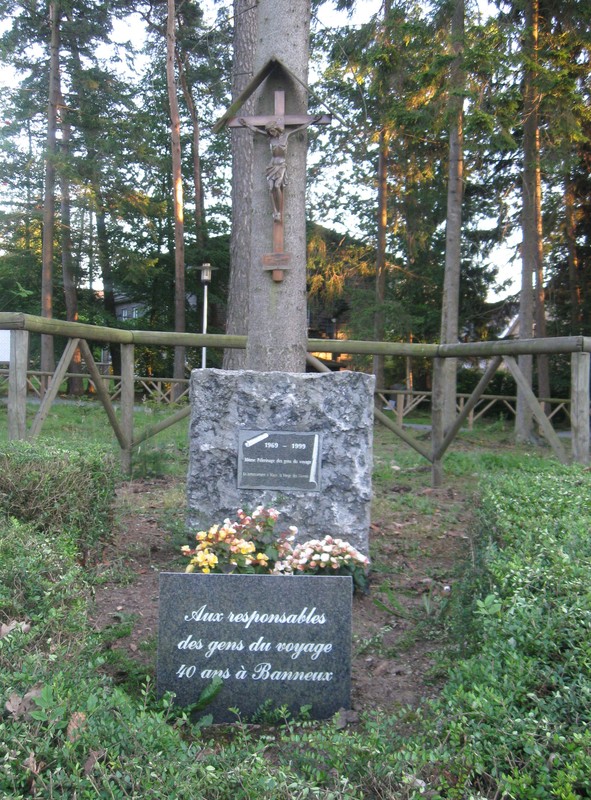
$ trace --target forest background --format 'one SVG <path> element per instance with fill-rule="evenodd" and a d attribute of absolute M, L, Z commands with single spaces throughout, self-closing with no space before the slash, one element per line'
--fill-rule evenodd
<path fill-rule="evenodd" d="M 590 71 L 591 9 L 587 2 L 532 0 L 488 4 L 450 0 L 427 3 L 387 0 L 378 5 L 339 0 L 337 9 L 356 13 L 355 23 L 326 27 L 321 3 L 312 7 L 311 112 L 331 110 L 336 119 L 329 131 L 309 131 L 308 251 L 310 323 L 316 335 L 418 342 L 476 340 L 497 336 L 516 313 L 521 337 L 591 333 L 591 134 Z M 206 261 L 216 268 L 210 292 L 213 330 L 240 319 L 244 309 L 230 298 L 231 134 L 212 135 L 211 127 L 236 94 L 248 20 L 255 6 L 245 0 L 216 4 L 213 13 L 192 0 L 133 2 L 126 0 L 1 0 L 0 61 L 13 78 L 0 97 L 0 309 L 102 324 L 164 330 L 200 330 L 201 294 L 198 267 Z M 496 287 L 500 252 L 506 256 L 520 291 L 502 301 L 489 302 Z M 140 351 L 139 372 L 171 375 L 173 359 L 155 348 Z M 561 371 L 540 362 L 536 371 L 540 395 L 565 392 Z M 406 379 L 403 360 L 373 365 L 382 386 Z M 116 305 L 123 298 L 132 299 L 138 317 L 122 322 Z M 34 353 L 42 368 L 50 369 L 54 352 Z M 190 356 L 174 366 L 175 374 L 191 365 Z"/>

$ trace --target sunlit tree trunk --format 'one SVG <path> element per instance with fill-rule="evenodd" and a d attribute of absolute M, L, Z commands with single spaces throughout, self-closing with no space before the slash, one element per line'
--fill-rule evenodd
<path fill-rule="evenodd" d="M 175 70 L 175 49 L 176 45 L 175 26 L 175 0 L 168 0 L 168 10 L 166 38 L 167 42 L 167 65 L 166 70 L 171 126 L 172 176 L 174 229 L 175 299 L 175 332 L 185 332 L 185 279 L 184 246 L 184 209 L 183 200 L 180 121 Z M 185 348 L 178 345 L 175 349 L 173 377 L 178 380 L 185 377 Z M 182 391 L 182 384 L 174 384 L 173 399 L 177 398 Z"/>
<path fill-rule="evenodd" d="M 60 94 L 59 50 L 60 42 L 59 31 L 60 21 L 58 3 L 54 0 L 49 7 L 49 20 L 51 33 L 50 50 L 49 93 L 45 163 L 45 176 L 43 218 L 41 308 L 43 317 L 49 318 L 53 317 L 53 269 L 55 218 L 55 163 L 58 102 Z M 41 335 L 41 372 L 53 372 L 55 364 L 53 337 L 46 335 Z"/>
<path fill-rule="evenodd" d="M 248 306 L 250 259 L 251 219 L 251 202 L 253 187 L 253 138 L 245 128 L 232 128 L 231 133 L 232 175 L 232 224 L 230 246 L 230 278 L 226 325 L 226 334 L 246 335 L 248 322 Z M 232 100 L 236 99 L 252 78 L 257 24 L 256 5 L 249 0 L 234 0 L 234 45 L 232 75 Z M 223 364 L 225 369 L 244 369 L 246 354 L 244 350 L 228 349 L 224 351 Z M 241 112 L 246 116 L 254 114 L 254 98 L 251 97 L 244 105 Z"/>
<path fill-rule="evenodd" d="M 522 339 L 533 338 L 534 304 L 533 278 L 539 274 L 541 256 L 539 188 L 539 155 L 538 96 L 535 65 L 538 46 L 539 0 L 527 0 L 525 7 L 525 27 L 523 51 L 525 64 L 524 77 L 523 171 L 522 180 L 522 274 L 519 313 L 519 334 Z M 522 442 L 530 441 L 533 431 L 533 419 L 522 392 L 518 388 L 515 428 L 516 440 Z M 521 355 L 517 361 L 529 385 L 533 383 L 533 361 L 531 355 Z"/>
<path fill-rule="evenodd" d="M 456 0 L 451 23 L 451 39 L 452 49 L 455 56 L 450 75 L 449 88 L 450 95 L 448 105 L 450 131 L 449 136 L 449 152 L 445 266 L 442 308 L 441 339 L 442 343 L 454 343 L 458 341 L 461 262 L 461 241 L 463 186 L 463 116 L 465 77 L 462 63 L 464 42 L 465 8 L 464 0 Z M 456 413 L 457 373 L 457 359 L 445 359 L 443 363 L 442 376 L 442 413 L 444 430 L 449 429 L 453 423 Z"/>

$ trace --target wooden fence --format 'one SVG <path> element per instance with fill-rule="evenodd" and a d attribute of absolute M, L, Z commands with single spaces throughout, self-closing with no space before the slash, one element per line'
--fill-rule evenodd
<path fill-rule="evenodd" d="M 590 428 L 590 370 L 591 338 L 578 336 L 527 340 L 509 340 L 441 345 L 308 339 L 308 353 L 321 352 L 370 355 L 377 354 L 429 358 L 433 360 L 433 389 L 430 395 L 432 426 L 430 447 L 424 444 L 403 428 L 400 413 L 393 419 L 376 406 L 374 417 L 431 462 L 434 486 L 442 482 L 442 459 L 461 427 L 474 416 L 487 398 L 496 401 L 500 398 L 485 395 L 485 389 L 502 363 L 513 376 L 542 433 L 560 461 L 566 464 L 569 460 L 589 464 Z M 184 418 L 191 412 L 189 406 L 182 407 L 167 419 L 145 429 L 134 437 L 133 414 L 135 396 L 134 345 L 145 345 L 223 348 L 245 348 L 247 337 L 222 335 L 122 330 L 43 318 L 17 313 L 0 313 L 0 329 L 11 330 L 11 350 L 8 374 L 8 439 L 33 438 L 38 435 L 65 378 L 74 353 L 79 349 L 91 379 L 121 448 L 123 469 L 130 471 L 132 451 L 145 440 Z M 541 403 L 534 395 L 517 364 L 516 355 L 563 354 L 571 357 L 571 395 L 569 401 L 557 401 L 570 409 L 572 440 L 570 456 L 566 451 Z M 38 411 L 29 429 L 26 425 L 26 399 L 31 376 L 28 371 L 29 333 L 66 337 L 67 343 L 57 367 L 43 391 Z M 446 358 L 489 360 L 488 366 L 472 394 L 460 396 L 459 411 L 451 428 L 444 432 L 442 366 Z M 121 374 L 116 388 L 120 408 L 117 415 L 107 383 L 113 378 L 102 374 L 94 359 L 88 342 L 115 343 L 121 347 Z M 309 354 L 308 363 L 322 371 L 328 371 L 328 367 Z M 382 393 L 381 401 L 387 404 L 387 397 Z"/>
<path fill-rule="evenodd" d="M 182 379 L 163 377 L 145 376 L 134 374 L 134 393 L 136 400 L 166 405 L 170 405 L 188 399 L 190 382 L 188 378 Z M 384 411 L 392 412 L 398 424 L 402 425 L 406 417 L 425 406 L 430 409 L 432 394 L 431 390 L 398 389 L 390 390 L 379 388 L 375 392 L 377 405 L 382 401 Z M 466 423 L 468 430 L 472 430 L 475 423 L 487 414 L 496 406 L 500 412 L 515 417 L 517 399 L 515 395 L 505 395 L 483 394 L 476 405 L 469 411 Z M 27 375 L 27 391 L 29 396 L 41 401 L 54 373 L 28 369 Z M 112 403 L 116 403 L 121 396 L 122 378 L 110 372 L 110 365 L 104 362 L 97 363 L 105 387 Z M 570 398 L 551 398 L 538 398 L 543 406 L 549 409 L 547 416 L 550 421 L 562 411 L 570 422 Z M 97 393 L 95 383 L 89 372 L 67 372 L 64 376 L 61 388 L 66 392 L 66 382 L 70 379 L 83 380 L 85 394 L 92 395 Z M 0 367 L 0 394 L 7 393 L 9 381 L 9 369 Z M 456 412 L 461 413 L 466 403 L 472 396 L 468 393 L 456 393 Z"/>

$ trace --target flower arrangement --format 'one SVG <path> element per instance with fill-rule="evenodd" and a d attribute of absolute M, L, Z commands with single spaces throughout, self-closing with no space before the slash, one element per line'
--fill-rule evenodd
<path fill-rule="evenodd" d="M 293 527 L 280 534 L 275 533 L 275 524 L 280 514 L 274 509 L 259 506 L 249 515 L 239 508 L 236 521 L 224 520 L 223 525 L 214 525 L 207 531 L 199 531 L 196 535 L 197 546 L 193 549 L 186 545 L 182 547 L 183 554 L 191 559 L 185 572 L 201 571 L 203 573 L 228 573 L 233 572 L 246 574 L 270 572 L 277 561 L 287 556 L 291 549 L 291 544 L 297 533 L 297 528 Z"/>
<path fill-rule="evenodd" d="M 322 539 L 314 539 L 296 545 L 283 561 L 276 562 L 275 572 L 286 574 L 309 573 L 316 574 L 351 575 L 353 579 L 355 589 L 366 591 L 368 586 L 367 575 L 367 570 L 370 560 L 350 544 L 342 539 L 326 536 Z"/>
<path fill-rule="evenodd" d="M 185 572 L 220 573 L 266 573 L 288 575 L 313 574 L 352 575 L 355 590 L 367 591 L 367 578 L 368 558 L 346 541 L 328 536 L 293 545 L 298 530 L 293 526 L 278 534 L 275 529 L 280 512 L 273 508 L 266 508 L 260 505 L 250 514 L 239 508 L 235 521 L 225 520 L 222 525 L 215 524 L 207 531 L 199 531 L 196 535 L 196 547 L 182 546 L 182 553 L 191 560 Z"/>

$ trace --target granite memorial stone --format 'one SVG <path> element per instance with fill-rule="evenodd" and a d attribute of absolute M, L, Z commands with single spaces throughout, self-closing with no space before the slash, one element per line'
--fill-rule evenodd
<path fill-rule="evenodd" d="M 368 553 L 369 509 L 371 494 L 374 377 L 363 373 L 345 372 L 319 374 L 215 370 L 193 370 L 191 379 L 190 459 L 187 486 L 189 526 L 195 530 L 206 529 L 227 517 L 234 518 L 238 508 L 252 510 L 260 504 L 277 508 L 281 512 L 280 528 L 296 525 L 299 531 L 298 540 L 333 535 L 347 540 L 364 554 Z"/>
<path fill-rule="evenodd" d="M 202 690 L 217 676 L 223 679 L 222 690 L 202 712 L 212 714 L 215 722 L 236 721 L 236 715 L 228 709 L 237 708 L 242 718 L 249 718 L 265 705 L 274 708 L 286 705 L 294 715 L 304 706 L 311 706 L 310 715 L 317 719 L 328 718 L 342 708 L 349 709 L 352 588 L 351 577 L 239 575 L 160 573 L 160 617 L 157 672 L 158 694 L 173 691 L 178 705 L 189 705 L 197 701 Z"/>

